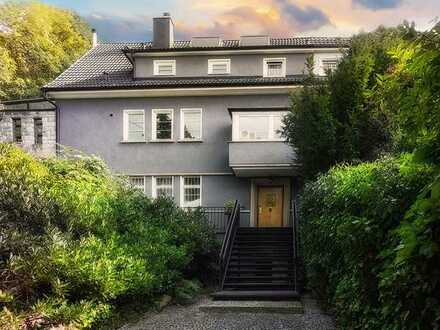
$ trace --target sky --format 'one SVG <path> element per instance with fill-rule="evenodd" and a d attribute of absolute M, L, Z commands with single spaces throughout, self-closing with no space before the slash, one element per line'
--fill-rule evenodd
<path fill-rule="evenodd" d="M 46 0 L 42 2 L 74 10 L 88 21 L 97 30 L 100 41 L 150 41 L 152 33 L 152 17 L 159 16 L 164 12 L 169 12 L 174 20 L 176 39 L 188 39 L 194 36 L 220 36 L 224 38 L 236 38 L 241 35 L 260 34 L 270 35 L 274 37 L 307 36 L 348 36 L 361 31 L 369 31 L 380 25 L 391 26 L 399 24 L 404 20 L 414 21 L 418 29 L 425 30 L 432 26 L 440 15 L 440 0 L 242 0 L 112 0 Z"/>

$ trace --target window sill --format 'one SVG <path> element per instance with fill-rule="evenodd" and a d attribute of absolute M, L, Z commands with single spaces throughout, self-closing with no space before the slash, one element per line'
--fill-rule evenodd
<path fill-rule="evenodd" d="M 172 140 L 151 140 L 147 142 L 151 143 L 173 143 L 176 141 Z"/>
<path fill-rule="evenodd" d="M 141 141 L 125 141 L 123 140 L 119 142 L 122 144 L 135 144 L 146 143 L 146 141 L 145 140 Z"/>
<path fill-rule="evenodd" d="M 188 140 L 182 139 L 177 141 L 179 143 L 201 143 L 204 141 L 200 139 Z"/>

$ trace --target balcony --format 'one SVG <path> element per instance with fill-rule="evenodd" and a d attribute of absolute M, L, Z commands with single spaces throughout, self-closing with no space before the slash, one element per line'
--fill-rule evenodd
<path fill-rule="evenodd" d="M 282 141 L 233 141 L 229 143 L 229 164 L 236 176 L 245 177 L 290 176 L 295 173 L 295 167 L 294 165 L 296 157 L 291 147 Z"/>

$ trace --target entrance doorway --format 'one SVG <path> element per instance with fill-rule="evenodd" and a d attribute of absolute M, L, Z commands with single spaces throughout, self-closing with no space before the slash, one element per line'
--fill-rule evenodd
<path fill-rule="evenodd" d="M 258 215 L 257 220 L 257 227 L 283 227 L 283 202 L 284 198 L 283 193 L 283 186 L 258 186 L 258 192 L 257 211 Z"/>

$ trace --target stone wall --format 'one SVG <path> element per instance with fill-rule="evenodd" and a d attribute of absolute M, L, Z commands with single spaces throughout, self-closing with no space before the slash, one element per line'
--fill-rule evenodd
<path fill-rule="evenodd" d="M 56 127 L 55 110 L 49 110 L 32 111 L 28 110 L 0 110 L 0 142 L 13 142 L 13 118 L 21 118 L 22 134 L 22 143 L 18 143 L 23 149 L 39 156 L 50 156 L 55 154 L 56 150 Z M 34 118 L 42 118 L 43 132 L 43 142 L 40 147 L 35 144 L 34 125 Z"/>

